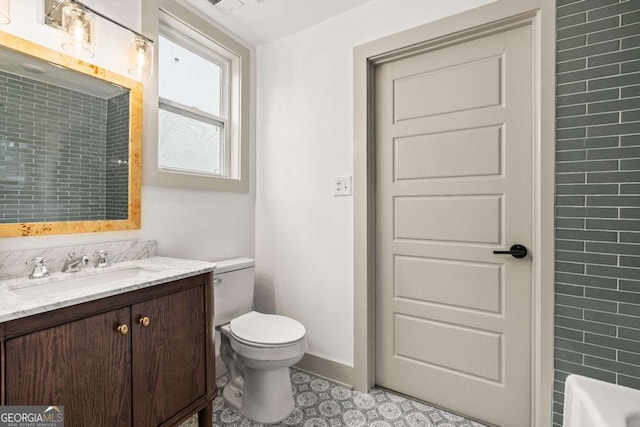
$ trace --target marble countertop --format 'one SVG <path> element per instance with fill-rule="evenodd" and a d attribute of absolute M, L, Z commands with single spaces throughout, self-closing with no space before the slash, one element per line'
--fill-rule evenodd
<path fill-rule="evenodd" d="M 97 269 L 90 265 L 75 273 L 56 272 L 45 278 L 37 279 L 20 278 L 0 281 L 0 323 L 24 317 L 123 293 L 213 271 L 215 267 L 214 263 L 209 262 L 163 257 L 151 257 L 135 260 L 121 262 L 106 268 Z"/>

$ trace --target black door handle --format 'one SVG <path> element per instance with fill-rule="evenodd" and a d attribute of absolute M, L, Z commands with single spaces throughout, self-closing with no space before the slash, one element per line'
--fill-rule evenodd
<path fill-rule="evenodd" d="M 518 244 L 513 244 L 508 251 L 493 251 L 494 254 L 508 254 L 514 257 L 515 258 L 524 258 L 527 254 L 528 252 L 526 247 L 522 245 Z"/>

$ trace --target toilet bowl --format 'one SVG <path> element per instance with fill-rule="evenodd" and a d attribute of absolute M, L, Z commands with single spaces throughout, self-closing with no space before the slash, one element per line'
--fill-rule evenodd
<path fill-rule="evenodd" d="M 289 372 L 289 367 L 301 360 L 307 350 L 306 333 L 304 326 L 296 320 L 284 316 L 260 313 L 246 308 L 254 306 L 247 302 L 247 298 L 253 298 L 253 263 L 243 259 L 219 262 L 215 273 L 216 286 L 214 290 L 216 328 L 220 333 L 220 356 L 228 372 L 229 379 L 223 391 L 223 397 L 227 403 L 245 417 L 261 423 L 272 424 L 286 419 L 294 408 L 292 388 Z M 237 265 L 242 268 L 234 269 Z M 250 274 L 245 270 L 251 269 Z"/>
<path fill-rule="evenodd" d="M 264 314 L 253 311 L 232 320 L 228 325 L 221 326 L 221 355 L 231 377 L 223 392 L 223 396 L 229 405 L 246 417 L 262 423 L 276 423 L 288 417 L 294 407 L 291 382 L 288 368 L 302 359 L 307 347 L 304 328 L 298 321 L 282 316 Z"/>

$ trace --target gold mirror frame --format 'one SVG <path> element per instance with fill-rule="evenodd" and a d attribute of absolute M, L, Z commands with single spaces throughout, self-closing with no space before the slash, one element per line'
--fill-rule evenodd
<path fill-rule="evenodd" d="M 0 224 L 0 237 L 13 237 L 96 232 L 141 229 L 141 167 L 142 145 L 142 83 L 58 52 L 15 36 L 0 31 L 0 47 L 20 52 L 63 67 L 72 70 L 118 85 L 129 90 L 129 184 L 128 219 L 122 220 L 108 220 L 53 222 L 41 222 Z"/>

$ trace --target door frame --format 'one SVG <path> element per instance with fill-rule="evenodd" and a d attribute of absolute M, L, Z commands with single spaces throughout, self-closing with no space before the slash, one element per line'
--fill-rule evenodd
<path fill-rule="evenodd" d="M 354 51 L 354 357 L 353 381 L 355 389 L 365 392 L 375 385 L 375 204 L 374 73 L 377 65 L 411 56 L 451 44 L 460 40 L 477 38 L 500 29 L 526 24 L 532 25 L 534 37 L 534 78 L 533 205 L 532 277 L 532 379 L 531 426 L 550 427 L 552 420 L 553 370 L 554 257 L 555 67 L 555 0 L 498 0 L 487 5 L 433 22 L 356 47 Z"/>

